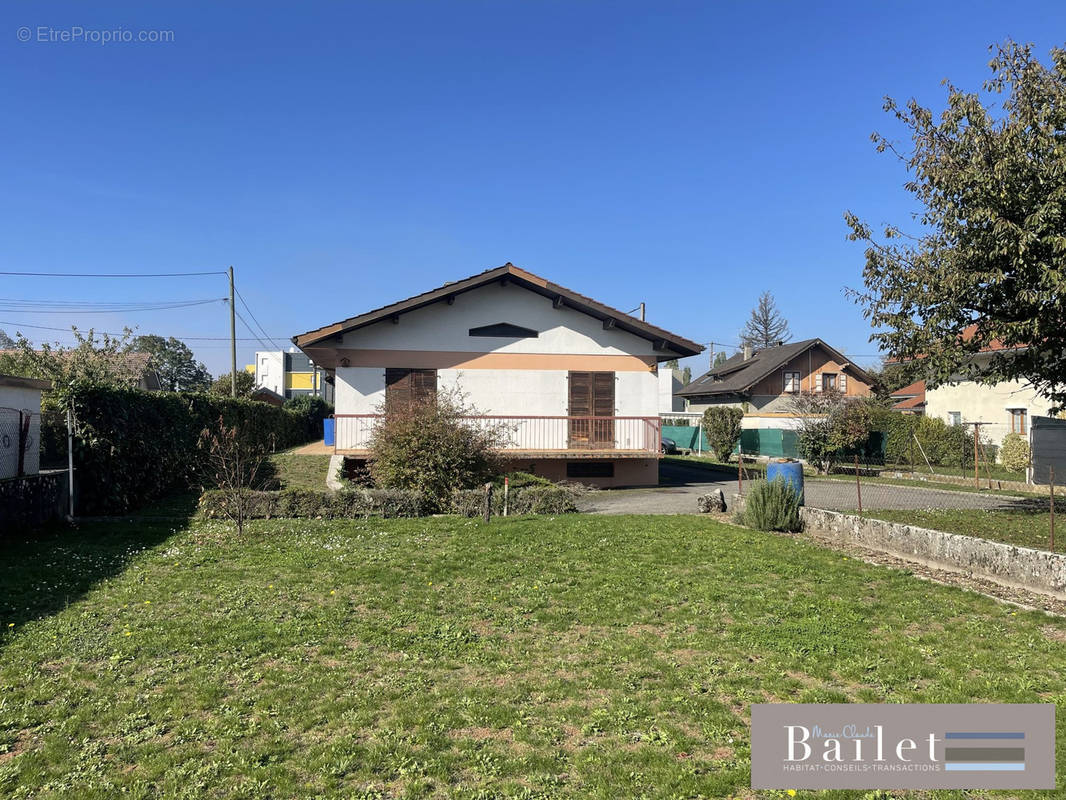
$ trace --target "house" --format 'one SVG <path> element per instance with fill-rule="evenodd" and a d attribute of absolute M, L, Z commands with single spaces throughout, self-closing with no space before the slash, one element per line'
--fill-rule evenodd
<path fill-rule="evenodd" d="M 687 412 L 701 412 L 713 406 L 733 406 L 743 409 L 741 448 L 746 455 L 799 458 L 798 431 L 800 417 L 793 408 L 793 399 L 803 392 L 837 391 L 848 397 L 861 397 L 871 395 L 872 378 L 843 354 L 816 338 L 771 347 L 755 352 L 747 348 L 718 365 L 677 392 L 684 399 Z"/>
<path fill-rule="evenodd" d="M 303 353 L 291 348 L 288 352 L 280 350 L 276 351 L 256 351 L 255 362 L 247 368 L 254 378 L 254 385 L 258 388 L 263 388 L 285 399 L 289 399 L 301 395 L 321 396 L 326 402 L 333 404 L 333 385 L 327 380 L 328 376 Z"/>
<path fill-rule="evenodd" d="M 37 474 L 39 470 L 40 449 L 41 393 L 51 389 L 51 381 L 16 376 L 0 375 L 0 479 Z"/>
<path fill-rule="evenodd" d="M 677 394 L 685 400 L 687 411 L 702 411 L 714 405 L 728 405 L 742 407 L 749 418 L 792 416 L 791 401 L 798 393 L 834 390 L 848 396 L 867 396 L 871 394 L 872 378 L 844 355 L 818 338 L 771 347 L 755 352 L 746 348 L 679 390 Z"/>
<path fill-rule="evenodd" d="M 949 382 L 926 390 L 925 414 L 955 425 L 977 422 L 982 423 L 981 432 L 993 443 L 998 445 L 1008 433 L 1018 433 L 1028 440 L 1033 416 L 1054 416 L 1054 403 L 1023 380 L 1005 381 L 987 385 L 957 374 Z M 979 368 L 989 363 L 995 355 L 1013 350 L 1001 342 L 993 341 L 973 356 L 973 365 Z M 965 340 L 973 337 L 977 326 L 969 326 L 962 335 Z"/>
<path fill-rule="evenodd" d="M 924 415 L 926 405 L 926 385 L 924 381 L 917 381 L 893 392 L 889 395 L 893 403 L 890 409 L 911 415 Z"/>
<path fill-rule="evenodd" d="M 702 346 L 509 264 L 294 337 L 293 342 L 318 366 L 331 371 L 335 381 L 335 452 L 355 459 L 366 458 L 369 439 L 386 401 L 458 390 L 479 413 L 470 422 L 503 423 L 508 430 L 504 453 L 510 466 L 555 479 L 574 479 L 602 485 L 654 485 L 658 482 L 660 381 L 671 381 L 670 373 L 659 374 L 658 363 L 700 353 Z"/>

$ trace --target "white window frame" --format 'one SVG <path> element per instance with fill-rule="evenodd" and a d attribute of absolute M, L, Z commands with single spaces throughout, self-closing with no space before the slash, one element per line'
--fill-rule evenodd
<path fill-rule="evenodd" d="M 948 414 L 951 425 L 957 427 L 961 426 L 962 422 L 962 415 L 960 411 L 949 411 Z"/>
<path fill-rule="evenodd" d="M 784 371 L 784 387 L 783 391 L 786 393 L 797 393 L 800 391 L 801 381 L 801 373 L 798 371 Z"/>

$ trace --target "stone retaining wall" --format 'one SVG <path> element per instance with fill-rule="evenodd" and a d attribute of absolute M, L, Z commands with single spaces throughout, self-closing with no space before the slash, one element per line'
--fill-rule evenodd
<path fill-rule="evenodd" d="M 800 512 L 804 524 L 841 541 L 884 552 L 918 563 L 952 571 L 984 577 L 1005 585 L 1035 591 L 1066 600 L 1066 555 L 994 542 L 978 538 L 815 508 L 803 507 Z M 734 497 L 734 509 L 743 509 L 744 498 Z"/>

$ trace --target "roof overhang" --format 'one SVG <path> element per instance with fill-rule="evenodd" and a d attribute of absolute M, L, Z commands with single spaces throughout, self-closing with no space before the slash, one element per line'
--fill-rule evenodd
<path fill-rule="evenodd" d="M 19 388 L 32 389 L 47 391 L 51 390 L 52 386 L 51 381 L 47 380 L 16 376 L 0 375 L 0 386 Z"/>
<path fill-rule="evenodd" d="M 550 299 L 557 308 L 566 307 L 580 311 L 601 321 L 606 329 L 624 330 L 652 342 L 656 350 L 662 353 L 660 360 L 698 355 L 704 349 L 702 345 L 655 326 L 508 263 L 502 266 L 381 308 L 292 337 L 293 343 L 310 355 L 312 350 L 320 355 L 311 359 L 324 366 L 335 366 L 319 360 L 327 347 L 336 345 L 343 334 L 386 320 L 399 321 L 400 315 L 440 302 L 451 304 L 456 296 L 496 282 L 513 283 Z"/>

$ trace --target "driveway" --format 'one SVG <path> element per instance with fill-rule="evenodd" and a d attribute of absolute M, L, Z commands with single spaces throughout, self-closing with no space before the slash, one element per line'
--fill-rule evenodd
<path fill-rule="evenodd" d="M 640 489 L 610 489 L 591 492 L 581 501 L 581 510 L 589 513 L 612 514 L 697 514 L 697 498 L 716 489 L 722 490 L 730 507 L 737 488 L 736 473 L 692 467 L 676 462 L 661 461 L 660 466 L 660 486 Z M 1035 505 L 1047 506 L 1046 500 L 979 493 L 873 483 L 865 480 L 862 485 L 863 510 L 887 509 L 984 509 L 1031 508 Z M 841 511 L 852 511 L 858 508 L 856 486 L 853 481 L 807 477 L 805 481 L 805 501 L 808 506 Z"/>

